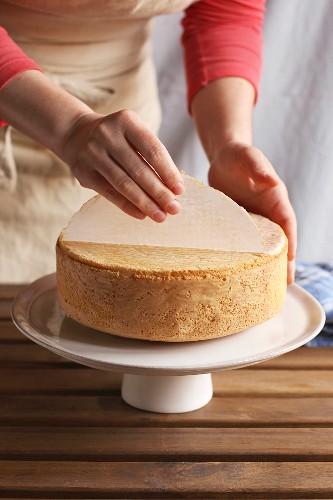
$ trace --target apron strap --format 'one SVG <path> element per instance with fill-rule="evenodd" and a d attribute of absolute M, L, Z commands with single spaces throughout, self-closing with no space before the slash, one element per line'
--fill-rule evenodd
<path fill-rule="evenodd" d="M 9 125 L 4 127 L 4 140 L 2 149 L 0 153 L 0 190 L 4 190 L 14 192 L 16 188 L 17 182 L 17 170 L 13 150 L 11 133 L 13 128 Z"/>

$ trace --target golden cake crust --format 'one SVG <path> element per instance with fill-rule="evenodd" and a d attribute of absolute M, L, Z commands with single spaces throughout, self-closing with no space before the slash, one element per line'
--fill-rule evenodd
<path fill-rule="evenodd" d="M 59 299 L 66 315 L 86 326 L 120 336 L 147 340 L 177 342 L 210 339 L 232 334 L 263 322 L 277 313 L 284 303 L 286 291 L 287 241 L 281 228 L 261 216 L 253 216 L 261 232 L 265 245 L 271 251 L 266 254 L 260 254 L 163 247 L 116 245 L 64 241 L 61 235 L 57 243 L 57 275 Z"/>

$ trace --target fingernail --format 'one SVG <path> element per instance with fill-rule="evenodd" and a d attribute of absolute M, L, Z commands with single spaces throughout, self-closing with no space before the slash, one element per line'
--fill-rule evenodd
<path fill-rule="evenodd" d="M 164 221 L 166 219 L 167 215 L 166 213 L 160 210 L 158 210 L 153 214 L 152 218 L 154 221 L 159 223 Z"/>
<path fill-rule="evenodd" d="M 183 183 L 179 181 L 172 187 L 172 191 L 175 192 L 173 193 L 179 195 L 183 193 L 185 189 L 185 187 Z"/>
<path fill-rule="evenodd" d="M 178 213 L 181 207 L 180 203 L 178 201 L 174 200 L 173 201 L 169 203 L 166 207 L 166 211 L 170 214 L 173 214 L 171 215 Z"/>

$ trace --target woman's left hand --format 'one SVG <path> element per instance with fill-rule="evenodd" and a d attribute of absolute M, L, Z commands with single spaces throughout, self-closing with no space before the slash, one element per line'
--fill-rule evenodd
<path fill-rule="evenodd" d="M 223 146 L 211 164 L 209 172 L 209 185 L 223 192 L 248 211 L 262 215 L 279 224 L 284 231 L 288 239 L 288 284 L 292 283 L 294 279 L 296 246 L 297 246 L 297 231 L 296 216 L 289 200 L 287 189 L 285 185 L 279 177 L 271 164 L 261 151 L 254 147 L 243 143 L 231 142 Z"/>

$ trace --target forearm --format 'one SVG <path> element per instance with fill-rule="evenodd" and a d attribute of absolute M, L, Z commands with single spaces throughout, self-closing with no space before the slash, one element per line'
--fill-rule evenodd
<path fill-rule="evenodd" d="M 139 219 L 149 216 L 155 222 L 163 222 L 168 214 L 177 214 L 181 207 L 175 196 L 182 194 L 184 189 L 182 178 L 166 149 L 158 139 L 145 125 L 133 111 L 123 110 L 104 116 L 94 112 L 86 105 L 51 82 L 42 73 L 33 70 L 24 72 L 12 78 L 0 92 L 0 114 L 1 118 L 25 134 L 47 147 L 68 164 L 73 174 L 82 186 L 95 190 L 119 207 L 127 214 Z"/>
<path fill-rule="evenodd" d="M 210 185 L 224 193 L 249 211 L 263 215 L 280 225 L 287 235 L 289 243 L 288 254 L 289 263 L 288 268 L 288 284 L 293 281 L 294 270 L 293 259 L 295 258 L 297 239 L 296 218 L 288 197 L 288 193 L 286 187 L 275 171 L 273 167 L 261 151 L 251 145 L 252 111 L 255 92 L 253 87 L 247 80 L 238 78 L 222 78 L 211 83 L 201 89 L 193 99 L 191 109 L 202 143 L 210 162 L 208 177 Z"/>
<path fill-rule="evenodd" d="M 245 79 L 236 77 L 226 77 L 214 81 L 202 88 L 194 97 L 191 104 L 191 110 L 199 136 L 201 140 L 203 147 L 211 163 L 214 162 L 216 156 L 224 145 L 231 142 L 240 142 L 250 145 L 252 141 L 252 114 L 255 95 L 255 91 L 253 85 Z"/>
<path fill-rule="evenodd" d="M 55 85 L 43 74 L 34 70 L 28 70 L 12 78 L 0 91 L 0 115 L 2 120 L 11 125 L 23 133 L 39 142 L 62 158 L 63 149 L 67 136 L 80 118 L 88 115 L 93 112 L 89 107 L 71 95 Z"/>

